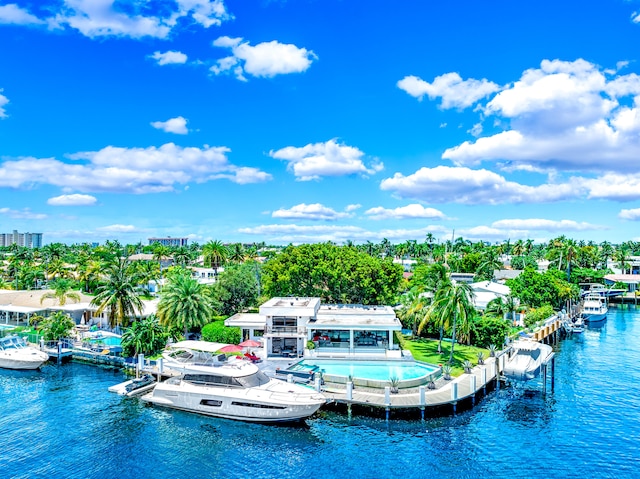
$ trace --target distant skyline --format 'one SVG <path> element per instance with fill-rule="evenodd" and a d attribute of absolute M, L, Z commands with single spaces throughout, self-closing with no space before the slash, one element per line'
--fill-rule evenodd
<path fill-rule="evenodd" d="M 457 0 L 437 2 L 410 0 L 402 2 L 323 0 L 163 0 L 128 2 L 109 0 L 0 0 L 0 219 L 0 231 L 42 232 L 45 243 L 103 242 L 108 239 L 134 244 L 152 237 L 186 237 L 190 240 L 279 244 L 311 242 L 423 241 L 429 232 L 441 241 L 455 237 L 493 242 L 531 238 L 540 243 L 563 234 L 572 238 L 616 243 L 640 239 L 640 0 L 610 0 L 521 3 L 499 0 L 490 4 Z"/>

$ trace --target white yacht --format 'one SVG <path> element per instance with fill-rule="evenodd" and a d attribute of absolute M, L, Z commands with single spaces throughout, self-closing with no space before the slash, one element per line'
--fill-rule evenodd
<path fill-rule="evenodd" d="M 39 368 L 45 362 L 49 359 L 48 354 L 28 345 L 24 339 L 17 336 L 8 336 L 0 339 L 0 368 L 22 370 L 31 370 Z"/>
<path fill-rule="evenodd" d="M 157 384 L 152 392 L 141 397 L 142 400 L 153 404 L 207 415 L 254 422 L 278 422 L 299 420 L 311 416 L 326 402 L 326 398 L 320 393 L 311 388 L 271 378 L 265 374 L 252 362 L 240 359 L 226 360 L 224 355 L 214 355 L 224 344 L 196 341 L 182 341 L 171 346 L 170 350 L 163 354 L 165 367 L 176 371 L 180 371 L 181 375 Z"/>
<path fill-rule="evenodd" d="M 504 376 L 510 379 L 519 380 L 528 380 L 533 379 L 538 376 L 543 367 L 553 356 L 553 350 L 551 346 L 531 340 L 519 340 L 512 343 L 511 347 L 512 351 L 505 363 L 503 371 Z"/>
<path fill-rule="evenodd" d="M 587 295 L 585 298 L 583 303 L 582 316 L 585 322 L 593 324 L 594 323 L 600 323 L 606 320 L 608 309 L 605 298 L 598 295 Z"/>

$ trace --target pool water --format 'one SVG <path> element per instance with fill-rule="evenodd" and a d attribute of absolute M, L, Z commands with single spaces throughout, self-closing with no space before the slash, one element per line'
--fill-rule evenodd
<path fill-rule="evenodd" d="M 121 338 L 117 336 L 106 336 L 104 337 L 96 338 L 91 340 L 92 343 L 101 343 L 107 346 L 121 346 Z"/>
<path fill-rule="evenodd" d="M 320 371 L 324 374 L 346 377 L 351 376 L 356 378 L 379 381 L 387 381 L 392 377 L 396 377 L 401 381 L 413 380 L 427 376 L 437 371 L 438 367 L 410 361 L 368 361 L 322 360 L 304 360 L 290 367 L 289 370 L 302 371 Z"/>

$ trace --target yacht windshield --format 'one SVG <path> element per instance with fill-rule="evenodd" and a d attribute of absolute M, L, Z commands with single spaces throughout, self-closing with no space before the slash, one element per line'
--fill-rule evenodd
<path fill-rule="evenodd" d="M 237 382 L 241 384 L 244 388 L 257 387 L 266 384 L 270 381 L 269 377 L 261 371 L 257 372 L 248 376 L 236 377 Z"/>

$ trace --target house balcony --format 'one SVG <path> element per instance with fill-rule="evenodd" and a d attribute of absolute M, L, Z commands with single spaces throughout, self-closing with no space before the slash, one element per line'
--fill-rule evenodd
<path fill-rule="evenodd" d="M 306 327 L 287 327 L 271 326 L 267 326 L 265 330 L 264 336 L 267 337 L 307 337 L 308 331 Z"/>

